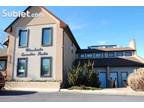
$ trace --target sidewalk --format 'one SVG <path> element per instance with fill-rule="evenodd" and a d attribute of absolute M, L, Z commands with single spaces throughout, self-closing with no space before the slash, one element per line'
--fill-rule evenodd
<path fill-rule="evenodd" d="M 75 90 L 61 89 L 60 92 L 65 93 L 80 93 L 89 94 L 93 94 L 108 95 L 120 95 L 135 96 L 144 96 L 144 92 L 136 92 L 134 91 L 129 87 L 125 88 L 115 88 L 109 89 L 95 90 Z"/>

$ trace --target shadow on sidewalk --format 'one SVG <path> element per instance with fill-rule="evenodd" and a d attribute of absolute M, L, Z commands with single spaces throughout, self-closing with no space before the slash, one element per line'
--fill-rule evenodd
<path fill-rule="evenodd" d="M 1 91 L 0 92 L 0 96 L 13 96 L 24 95 L 28 95 L 33 94 L 38 92 L 28 91 L 9 91 L 3 90 Z"/>

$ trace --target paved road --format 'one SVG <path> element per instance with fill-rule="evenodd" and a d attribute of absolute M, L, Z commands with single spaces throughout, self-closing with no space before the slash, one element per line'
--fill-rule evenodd
<path fill-rule="evenodd" d="M 1 91 L 0 94 L 0 102 L 40 102 L 38 101 L 43 102 L 126 102 L 124 101 L 129 102 L 137 101 L 140 102 L 144 102 L 144 95 L 143 97 L 141 96 L 120 96 L 104 95 L 90 94 L 74 93 L 55 92 L 51 93 L 45 93 L 29 92 L 12 91 Z"/>

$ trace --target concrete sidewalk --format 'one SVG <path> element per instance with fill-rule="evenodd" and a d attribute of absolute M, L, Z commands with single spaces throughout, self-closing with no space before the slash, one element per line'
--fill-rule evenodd
<path fill-rule="evenodd" d="M 93 94 L 108 95 L 121 95 L 136 96 L 144 96 L 144 92 L 138 92 L 134 91 L 129 87 L 125 88 L 115 88 L 109 89 L 95 90 L 75 90 L 61 89 L 60 92 L 75 93 L 80 93 Z"/>

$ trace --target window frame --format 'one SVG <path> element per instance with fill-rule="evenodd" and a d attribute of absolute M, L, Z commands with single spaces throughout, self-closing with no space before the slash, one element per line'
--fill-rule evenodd
<path fill-rule="evenodd" d="M 124 56 L 124 52 L 122 51 L 118 51 L 117 53 L 116 51 L 116 56 L 119 57 L 123 57 Z M 122 53 L 122 55 L 119 55 L 119 53 Z"/>
<path fill-rule="evenodd" d="M 28 47 L 29 43 L 29 38 L 30 30 L 28 29 L 20 29 L 19 32 L 19 46 L 18 44 L 19 48 L 24 48 Z M 21 35 L 20 35 L 22 31 L 27 31 L 27 41 L 25 46 L 22 46 L 20 45 Z"/>
<path fill-rule="evenodd" d="M 87 53 L 86 56 L 86 58 L 90 59 L 93 58 L 93 53 Z"/>
<path fill-rule="evenodd" d="M 46 28 L 42 28 L 42 33 L 41 44 L 43 47 L 52 46 L 53 44 L 53 27 L 44 27 Z M 49 30 L 50 28 L 51 32 L 51 42 L 47 44 L 44 44 L 44 30 L 48 30 L 47 29 Z"/>
<path fill-rule="evenodd" d="M 115 57 L 115 52 L 108 52 L 108 57 L 112 58 Z M 110 53 L 113 53 L 113 56 L 110 56 Z"/>
<path fill-rule="evenodd" d="M 17 61 L 17 72 L 16 76 L 20 78 L 24 78 L 27 77 L 27 72 L 28 74 L 27 70 L 28 72 L 28 58 L 18 58 Z M 21 60 L 26 60 L 26 68 L 25 75 L 24 76 L 20 76 L 18 75 L 18 71 L 19 67 L 18 69 L 19 65 L 19 61 Z"/>
<path fill-rule="evenodd" d="M 96 52 L 95 54 L 95 58 L 102 58 L 103 57 L 103 53 L 101 52 Z"/>
<path fill-rule="evenodd" d="M 128 57 L 133 55 L 133 52 L 131 51 L 125 51 L 125 54 L 123 54 L 127 57 L 128 56 Z M 128 52 L 132 54 L 131 55 L 126 55 Z"/>
<path fill-rule="evenodd" d="M 53 65 L 53 61 L 52 57 L 41 57 L 40 72 L 40 77 L 43 78 L 51 78 L 53 73 L 53 68 L 52 70 Z M 45 75 L 42 74 L 42 68 L 43 64 L 42 63 L 43 59 L 49 59 L 50 61 L 50 74 L 45 76 Z"/>
<path fill-rule="evenodd" d="M 4 61 L 5 63 L 5 65 L 4 69 L 0 70 L 1 71 L 5 71 L 7 68 L 7 60 L 1 59 L 0 60 L 0 61 Z"/>
<path fill-rule="evenodd" d="M 79 58 L 83 59 L 87 58 L 85 56 L 85 53 L 80 53 L 79 56 Z M 83 58 L 82 56 L 83 54 Z"/>

